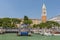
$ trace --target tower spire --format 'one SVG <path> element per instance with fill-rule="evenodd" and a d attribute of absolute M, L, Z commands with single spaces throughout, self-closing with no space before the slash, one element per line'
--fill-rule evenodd
<path fill-rule="evenodd" d="M 43 4 L 42 8 L 46 8 L 45 4 L 43 2 Z"/>

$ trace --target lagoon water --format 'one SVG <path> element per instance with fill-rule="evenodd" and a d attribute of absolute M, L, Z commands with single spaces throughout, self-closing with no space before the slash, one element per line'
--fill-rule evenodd
<path fill-rule="evenodd" d="M 17 34 L 15 33 L 8 33 L 6 34 L 1 34 L 0 36 L 0 40 L 60 40 L 60 36 L 43 36 L 39 34 L 34 34 L 31 36 L 17 36 Z"/>

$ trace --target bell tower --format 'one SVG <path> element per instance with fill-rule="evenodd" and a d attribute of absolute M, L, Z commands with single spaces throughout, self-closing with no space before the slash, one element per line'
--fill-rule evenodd
<path fill-rule="evenodd" d="M 43 4 L 42 9 L 42 22 L 45 23 L 47 19 L 46 16 L 47 15 L 46 12 L 46 8 L 45 4 Z"/>

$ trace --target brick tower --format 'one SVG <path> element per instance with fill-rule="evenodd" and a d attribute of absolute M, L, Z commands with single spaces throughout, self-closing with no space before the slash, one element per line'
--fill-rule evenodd
<path fill-rule="evenodd" d="M 46 8 L 45 4 L 43 4 L 42 9 L 42 22 L 45 23 L 47 19 L 46 16 L 47 15 L 46 12 Z"/>

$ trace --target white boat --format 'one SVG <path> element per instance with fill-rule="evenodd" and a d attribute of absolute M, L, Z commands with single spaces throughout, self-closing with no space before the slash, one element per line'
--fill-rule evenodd
<path fill-rule="evenodd" d="M 52 35 L 59 36 L 60 36 L 60 34 L 54 34 Z"/>
<path fill-rule="evenodd" d="M 47 32 L 49 33 L 45 32 L 44 31 L 44 35 L 49 36 L 49 35 L 60 36 L 60 33 L 55 33 Z"/>
<path fill-rule="evenodd" d="M 49 33 L 45 32 L 44 35 L 48 36 L 53 35 L 52 33 L 48 32 Z"/>
<path fill-rule="evenodd" d="M 60 32 L 54 32 L 53 35 L 58 36 L 60 36 Z"/>
<path fill-rule="evenodd" d="M 33 30 L 34 33 L 39 33 L 39 31 L 37 30 Z"/>

